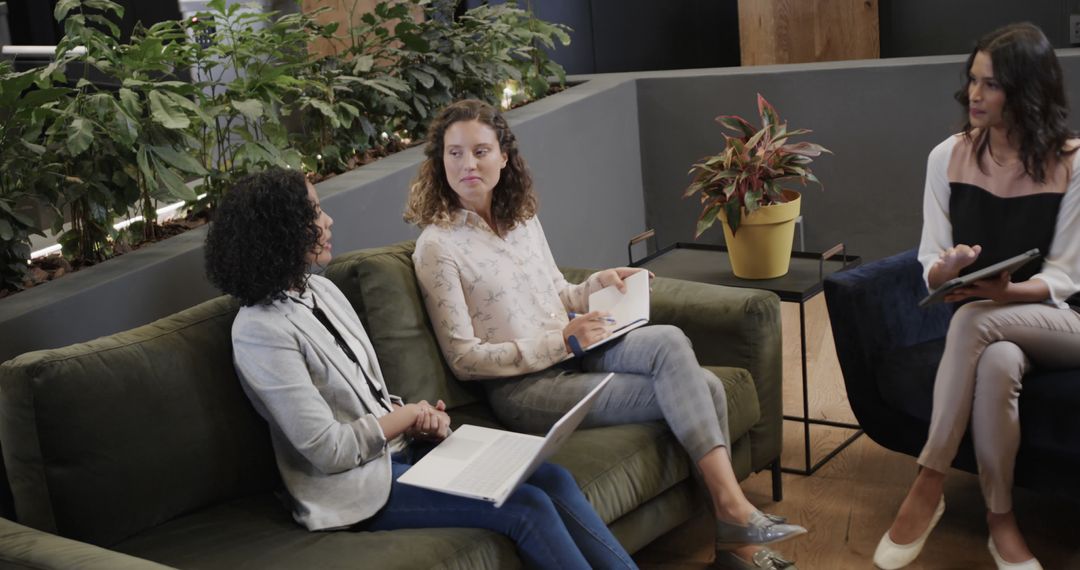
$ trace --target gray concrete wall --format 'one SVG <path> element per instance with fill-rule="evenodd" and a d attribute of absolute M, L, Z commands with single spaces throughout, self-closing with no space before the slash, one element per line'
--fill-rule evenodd
<path fill-rule="evenodd" d="M 533 171 L 541 203 L 541 217 L 556 259 L 562 264 L 585 267 L 624 264 L 626 240 L 644 228 L 644 211 L 636 116 L 636 90 L 631 82 L 601 78 L 507 114 Z M 57 281 L 0 300 L 0 362 L 31 350 L 58 347 L 139 326 L 219 295 L 204 277 L 202 245 L 206 231 L 204 227 L 64 277 Z M 409 184 L 423 156 L 421 148 L 413 148 L 319 184 L 324 205 L 335 219 L 335 247 L 341 252 L 416 238 L 419 230 L 402 222 L 401 214 Z"/>
<path fill-rule="evenodd" d="M 585 83 L 507 114 L 534 174 L 541 203 L 541 218 L 557 261 L 562 265 L 596 267 L 624 264 L 626 240 L 647 227 L 656 228 L 660 246 L 691 239 L 698 208 L 694 201 L 680 199 L 690 163 L 721 148 L 722 140 L 714 115 L 733 113 L 754 117 L 756 92 L 765 94 L 791 126 L 815 130 L 807 139 L 825 145 L 836 153 L 816 160 L 814 169 L 826 188 L 808 188 L 803 203 L 807 248 L 817 251 L 841 241 L 867 261 L 916 246 L 921 225 L 921 200 L 927 152 L 957 127 L 963 117 L 951 95 L 963 82 L 962 55 L 925 58 L 605 75 L 578 78 Z M 66 345 L 141 325 L 216 295 L 205 279 L 201 262 L 205 227 L 0 301 L 0 361 L 29 350 Z M 335 245 L 339 252 L 415 238 L 417 231 L 400 220 L 408 185 L 423 155 L 416 147 L 318 185 L 326 207 L 335 218 Z M 1080 50 L 1064 50 L 1060 53 L 1074 110 L 1080 102 Z M 723 234 L 715 227 L 702 240 L 719 244 Z"/>
<path fill-rule="evenodd" d="M 836 153 L 816 159 L 812 167 L 825 186 L 823 191 L 812 185 L 805 188 L 803 206 L 807 250 L 819 251 L 841 242 L 865 260 L 880 258 L 917 245 L 921 226 L 921 204 L 927 156 L 931 148 L 962 125 L 961 109 L 951 96 L 964 80 L 963 55 L 921 58 L 731 69 L 666 74 L 638 80 L 643 174 L 648 225 L 656 229 L 660 246 L 691 239 L 700 207 L 694 199 L 681 200 L 681 193 L 691 178 L 686 174 L 691 163 L 722 148 L 721 129 L 711 121 L 718 114 L 739 114 L 756 124 L 756 93 L 763 93 L 792 128 L 809 128 L 815 132 L 800 139 L 820 143 Z M 1080 102 L 1080 50 L 1062 50 L 1061 57 L 1074 110 Z M 704 243 L 724 243 L 718 225 L 701 237 Z M 1080 126 L 1074 114 L 1073 127 Z"/>

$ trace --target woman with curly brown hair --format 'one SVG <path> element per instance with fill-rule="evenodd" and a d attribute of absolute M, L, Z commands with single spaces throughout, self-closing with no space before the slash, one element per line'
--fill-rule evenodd
<path fill-rule="evenodd" d="M 936 374 L 928 439 L 917 461 L 921 468 L 888 531 L 882 536 L 873 559 L 878 568 L 898 569 L 914 561 L 944 511 L 943 480 L 970 425 L 990 533 L 988 548 L 998 568 L 1033 570 L 1041 568 L 1021 535 L 1012 507 L 1013 472 L 1021 438 L 1018 405 L 1024 374 L 1033 367 L 1072 368 L 1080 365 L 1080 316 L 1066 301 L 1080 290 L 1080 145 L 1067 126 L 1068 111 L 1061 70 L 1053 48 L 1040 29 L 1030 24 L 1013 24 L 981 37 L 966 62 L 967 82 L 955 95 L 966 113 L 964 129 L 936 146 L 929 155 L 924 200 L 924 223 L 919 255 L 930 291 L 951 279 L 1037 247 L 1044 255 L 1043 262 L 981 281 L 947 294 L 946 301 L 972 301 L 957 309 L 950 322 L 943 356 Z"/>
<path fill-rule="evenodd" d="M 211 282 L 243 304 L 232 326 L 233 360 L 244 390 L 260 415 L 268 422 L 278 466 L 294 518 L 310 530 L 382 530 L 441 527 L 477 527 L 504 534 L 515 542 L 522 560 L 531 568 L 635 568 L 634 563 L 587 501 L 568 470 L 546 462 L 501 506 L 400 484 L 397 480 L 417 457 L 448 435 L 450 419 L 442 402 L 406 403 L 389 393 L 372 346 L 352 305 L 331 281 L 308 271 L 330 263 L 332 218 L 323 211 L 315 188 L 298 172 L 274 169 L 244 178 L 226 194 L 217 209 L 206 242 L 206 266 Z M 356 564 L 363 566 L 362 551 Z"/>
<path fill-rule="evenodd" d="M 725 568 L 794 568 L 793 564 L 762 545 L 801 535 L 807 530 L 758 511 L 744 496 L 731 466 L 725 390 L 717 376 L 699 366 L 687 337 L 676 327 L 661 325 L 642 327 L 587 353 L 580 350 L 611 335 L 601 313 L 587 312 L 588 294 L 610 285 L 625 289 L 624 279 L 640 269 L 618 268 L 596 272 L 580 285 L 568 284 L 556 266 L 538 218 L 531 177 L 510 128 L 495 108 L 481 101 L 465 100 L 446 107 L 430 125 L 425 161 L 410 191 L 405 218 L 423 228 L 413 256 L 418 279 L 440 346 L 452 370 L 461 380 L 482 380 L 496 414 L 506 425 L 523 432 L 543 432 L 610 372 L 617 374 L 585 419 L 585 427 L 664 419 L 700 469 L 712 498 L 716 521 L 717 566 Z"/>

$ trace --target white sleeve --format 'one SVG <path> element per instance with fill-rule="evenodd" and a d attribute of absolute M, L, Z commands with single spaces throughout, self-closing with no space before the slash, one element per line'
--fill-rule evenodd
<path fill-rule="evenodd" d="M 923 206 L 923 226 L 917 260 L 923 265 L 923 278 L 929 289 L 928 278 L 930 269 L 938 259 L 941 251 L 953 246 L 952 229 L 949 211 L 950 196 L 951 192 L 948 179 L 948 166 L 957 137 L 952 135 L 932 150 L 928 157 Z"/>
<path fill-rule="evenodd" d="M 1070 296 L 1080 291 L 1080 150 L 1074 154 L 1071 176 L 1060 206 L 1057 218 L 1053 240 L 1048 253 L 1045 257 L 1041 272 L 1031 278 L 1043 280 L 1050 289 L 1051 303 L 1062 308 L 1067 307 L 1065 300 Z"/>

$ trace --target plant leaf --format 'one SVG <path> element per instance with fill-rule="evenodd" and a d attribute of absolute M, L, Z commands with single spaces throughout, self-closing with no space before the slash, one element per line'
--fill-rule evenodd
<path fill-rule="evenodd" d="M 182 152 L 170 146 L 156 146 L 149 149 L 153 154 L 160 158 L 173 167 L 181 171 L 200 176 L 205 176 L 207 172 L 201 163 L 194 157 L 186 152 Z"/>
<path fill-rule="evenodd" d="M 151 112 L 151 116 L 154 121 L 170 129 L 183 129 L 190 126 L 190 120 L 176 104 L 157 91 L 149 91 L 149 97 Z"/>
<path fill-rule="evenodd" d="M 246 99 L 248 100 L 231 101 L 230 103 L 233 108 L 250 120 L 256 121 L 263 116 L 265 110 L 262 102 L 256 99 Z"/>
<path fill-rule="evenodd" d="M 717 203 L 713 203 L 704 209 L 696 224 L 695 239 L 699 238 L 702 234 L 714 224 L 718 215 L 723 208 L 723 204 Z"/>
<path fill-rule="evenodd" d="M 727 219 L 729 227 L 733 235 L 736 233 L 738 228 L 741 224 L 742 205 L 736 201 L 733 200 L 728 202 L 724 205 L 724 209 Z"/>
<path fill-rule="evenodd" d="M 737 133 L 741 133 L 744 140 L 753 136 L 756 131 L 753 126 L 744 119 L 738 116 L 732 115 L 717 116 L 714 120 L 722 126 Z"/>
<path fill-rule="evenodd" d="M 786 152 L 808 157 L 816 157 L 823 153 L 828 153 L 833 154 L 829 150 L 820 145 L 807 142 L 799 142 L 784 145 L 782 149 Z"/>
<path fill-rule="evenodd" d="M 762 124 L 763 128 L 769 128 L 780 123 L 779 117 L 774 107 L 759 93 L 758 94 L 757 98 L 759 113 L 762 120 Z"/>
<path fill-rule="evenodd" d="M 80 117 L 73 120 L 70 126 L 71 131 L 66 140 L 66 145 L 69 152 L 72 156 L 78 156 L 87 150 L 93 142 L 93 135 L 91 123 L 85 119 Z"/>

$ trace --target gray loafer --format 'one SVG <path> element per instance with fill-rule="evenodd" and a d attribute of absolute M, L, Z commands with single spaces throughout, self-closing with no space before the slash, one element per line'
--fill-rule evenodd
<path fill-rule="evenodd" d="M 751 561 L 747 561 L 730 552 L 718 550 L 713 568 L 727 570 L 798 570 L 793 562 L 785 559 L 769 548 L 760 548 L 753 556 Z"/>
<path fill-rule="evenodd" d="M 727 550 L 749 544 L 770 544 L 807 533 L 805 528 L 797 525 L 777 523 L 758 510 L 751 514 L 747 525 L 739 525 L 716 520 L 716 527 L 715 544 L 717 550 Z"/>

